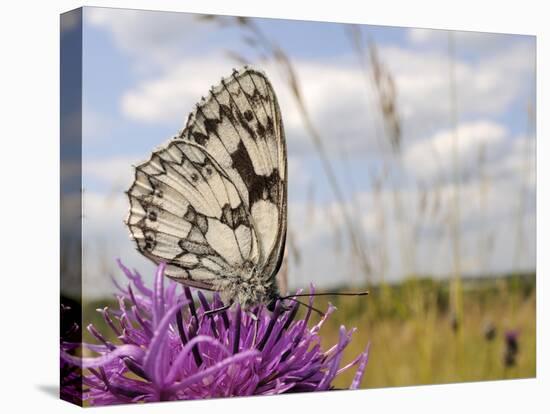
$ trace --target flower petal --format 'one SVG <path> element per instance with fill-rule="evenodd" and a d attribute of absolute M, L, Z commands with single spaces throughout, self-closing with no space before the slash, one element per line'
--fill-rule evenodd
<path fill-rule="evenodd" d="M 245 360 L 257 358 L 260 356 L 260 352 L 256 350 L 247 350 L 249 351 L 244 351 L 236 355 L 229 356 L 220 362 L 212 366 L 193 375 L 178 383 L 172 385 L 167 388 L 168 392 L 174 393 L 187 387 L 199 381 L 205 377 L 218 371 L 222 369 L 231 364 L 235 364 Z"/>
<path fill-rule="evenodd" d="M 163 378 L 162 366 L 161 362 L 163 358 L 163 345 L 165 345 L 166 338 L 165 335 L 176 313 L 180 310 L 183 305 L 178 303 L 170 308 L 163 317 L 155 331 L 144 361 L 144 369 L 150 378 L 157 383 L 162 384 Z"/>
<path fill-rule="evenodd" d="M 223 351 L 228 357 L 231 353 L 225 346 L 215 339 L 203 335 L 199 335 L 190 340 L 183 348 L 179 353 L 177 357 L 172 364 L 168 373 L 166 377 L 166 383 L 168 384 L 174 382 L 178 373 L 181 364 L 185 359 L 194 346 L 200 343 L 206 343 Z"/>
<path fill-rule="evenodd" d="M 77 357 L 69 354 L 62 350 L 61 353 L 61 357 L 65 360 L 83 368 L 100 367 L 105 365 L 121 357 L 131 357 L 137 361 L 142 361 L 145 352 L 140 347 L 133 345 L 120 345 L 115 349 L 106 354 L 99 357 Z"/>
<path fill-rule="evenodd" d="M 358 368 L 351 385 L 349 389 L 357 389 L 359 386 L 361 382 L 369 359 L 370 343 L 369 343 L 366 348 L 363 354 L 362 353 L 362 358 Z"/>

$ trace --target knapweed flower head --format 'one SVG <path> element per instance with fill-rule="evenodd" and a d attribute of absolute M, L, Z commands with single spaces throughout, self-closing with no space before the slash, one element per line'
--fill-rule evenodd
<path fill-rule="evenodd" d="M 518 352 L 519 352 L 519 331 L 515 330 L 510 330 L 505 332 L 504 337 L 505 342 L 504 363 L 505 367 L 512 367 L 516 365 Z"/>
<path fill-rule="evenodd" d="M 294 392 L 330 390 L 335 376 L 357 364 L 358 367 L 349 389 L 358 388 L 368 360 L 367 349 L 346 366 L 340 368 L 343 351 L 350 341 L 354 329 L 347 331 L 342 325 L 337 343 L 326 351 L 321 349 L 319 332 L 323 324 L 335 308 L 331 306 L 319 323 L 309 328 L 311 308 L 303 319 L 297 319 L 298 302 L 287 310 L 279 300 L 271 313 L 262 305 L 244 311 L 237 305 L 229 309 L 204 315 L 209 311 L 224 306 L 216 293 L 210 301 L 201 291 L 195 291 L 169 280 L 165 288 L 164 265 L 158 266 L 152 291 L 146 287 L 140 275 L 118 263 L 130 282 L 125 289 L 119 288 L 117 311 L 106 309 L 100 310 L 107 324 L 117 338 L 116 344 L 92 325 L 86 327 L 100 344 L 83 344 L 83 347 L 97 353 L 97 357 L 77 358 L 62 350 L 65 361 L 83 367 L 84 401 L 90 405 L 107 405 L 121 403 L 200 399 L 220 397 L 276 394 Z M 193 292 L 199 298 L 198 305 L 193 301 Z"/>

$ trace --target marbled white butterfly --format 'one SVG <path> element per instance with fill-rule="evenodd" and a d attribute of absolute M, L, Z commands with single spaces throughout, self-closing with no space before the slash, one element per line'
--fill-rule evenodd
<path fill-rule="evenodd" d="M 256 304 L 271 304 L 280 297 L 275 277 L 281 265 L 285 244 L 287 224 L 287 157 L 284 130 L 277 98 L 270 82 L 262 72 L 246 67 L 221 80 L 220 84 L 211 89 L 207 98 L 203 97 L 189 117 L 185 128 L 168 142 L 153 152 L 149 160 L 136 166 L 134 181 L 127 193 L 131 207 L 126 222 L 140 252 L 155 263 L 166 262 L 166 276 L 189 286 L 220 292 L 225 303 L 237 302 L 246 308 Z"/>

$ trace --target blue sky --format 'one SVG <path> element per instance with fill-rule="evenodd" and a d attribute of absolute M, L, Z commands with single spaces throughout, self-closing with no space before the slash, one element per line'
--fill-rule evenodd
<path fill-rule="evenodd" d="M 534 131 L 527 116 L 527 103 L 534 104 L 535 37 L 454 32 L 455 54 L 449 57 L 447 31 L 371 26 L 361 26 L 361 33 L 375 42 L 381 61 L 393 76 L 397 93 L 397 108 L 403 131 L 400 157 L 393 156 L 383 132 L 383 122 L 372 81 L 362 70 L 344 24 L 264 19 L 254 19 L 263 32 L 288 54 L 297 72 L 306 106 L 323 140 L 346 200 L 342 205 L 336 199 L 289 90 L 272 60 L 263 61 L 243 38 L 242 28 L 197 20 L 197 15 L 112 9 L 86 8 L 84 13 L 83 142 L 84 229 L 85 243 L 85 291 L 94 296 L 110 291 L 109 273 L 116 274 L 115 257 L 148 273 L 153 267 L 135 252 L 122 221 L 127 209 L 124 193 L 132 178 L 131 165 L 147 158 L 151 152 L 181 129 L 195 102 L 238 64 L 227 55 L 227 51 L 237 52 L 268 74 L 276 89 L 282 110 L 289 150 L 289 225 L 301 259 L 289 255 L 289 285 L 360 283 L 366 278 L 351 255 L 341 211 L 346 209 L 362 235 L 373 269 L 371 281 L 396 280 L 411 272 L 446 276 L 452 272 L 451 241 L 448 222 L 453 206 L 452 161 L 453 126 L 451 119 L 449 69 L 451 60 L 455 71 L 457 98 L 457 135 L 460 178 L 460 219 L 461 267 L 466 275 L 535 268 L 535 209 Z M 403 206 L 401 216 L 395 214 L 396 194 Z M 482 166 L 478 162 L 481 149 L 486 156 Z M 375 180 L 383 180 L 379 191 L 374 187 Z"/>

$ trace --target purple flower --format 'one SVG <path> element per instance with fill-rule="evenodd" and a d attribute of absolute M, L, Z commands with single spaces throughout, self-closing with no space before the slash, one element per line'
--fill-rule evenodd
<path fill-rule="evenodd" d="M 516 365 L 518 352 L 519 352 L 519 332 L 516 330 L 506 331 L 504 337 L 505 341 L 504 364 L 507 367 L 512 367 Z"/>
<path fill-rule="evenodd" d="M 71 341 L 81 337 L 80 326 L 74 322 L 74 315 L 67 316 L 71 311 L 71 306 L 63 304 L 61 304 L 61 347 L 60 370 L 60 397 L 64 400 L 78 405 L 82 405 L 82 370 L 80 366 L 72 364 L 64 358 L 65 354 L 74 350 L 78 345 Z"/>
<path fill-rule="evenodd" d="M 81 344 L 100 356 L 91 358 L 78 358 L 62 350 L 63 360 L 83 367 L 84 401 L 91 405 L 105 405 L 146 401 L 184 400 L 234 396 L 263 395 L 331 389 L 334 378 L 343 371 L 359 365 L 350 389 L 358 388 L 369 358 L 367 349 L 348 365 L 340 367 L 343 352 L 355 329 L 348 331 L 341 326 L 338 343 L 326 351 L 321 350 L 319 330 L 335 308 L 331 306 L 319 323 L 308 329 L 311 312 L 310 308 L 304 319 L 296 320 L 298 302 L 286 311 L 278 301 L 272 314 L 262 305 L 245 311 L 237 305 L 230 309 L 208 315 L 204 314 L 223 305 L 217 293 L 210 302 L 201 291 L 196 291 L 199 301 L 198 307 L 194 302 L 191 289 L 186 286 L 177 294 L 180 285 L 170 280 L 165 288 L 164 265 L 160 265 L 156 273 L 153 290 L 146 287 L 138 273 L 130 271 L 119 262 L 120 267 L 131 282 L 126 289 L 119 288 L 118 302 L 120 310 L 112 311 L 106 308 L 99 310 L 120 343 L 111 342 L 91 324 L 87 329 L 101 344 Z"/>

